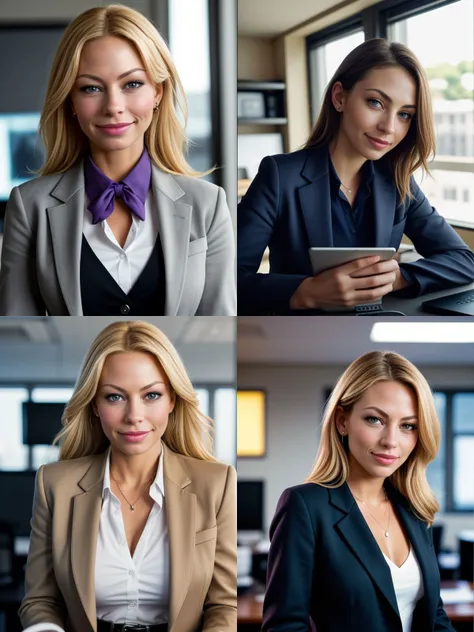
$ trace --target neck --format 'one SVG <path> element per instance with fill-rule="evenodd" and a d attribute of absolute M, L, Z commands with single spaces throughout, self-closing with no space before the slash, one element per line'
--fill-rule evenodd
<path fill-rule="evenodd" d="M 340 132 L 336 138 L 329 144 L 329 151 L 333 165 L 340 180 L 345 186 L 352 187 L 357 182 L 360 177 L 360 171 L 367 159 L 354 151 L 350 145 L 347 138 Z"/>
<path fill-rule="evenodd" d="M 353 462 L 353 459 L 350 458 L 350 470 L 346 481 L 351 491 L 358 499 L 364 501 L 368 506 L 377 507 L 385 500 L 385 493 L 383 486 L 385 478 L 382 478 L 370 476 Z"/>
<path fill-rule="evenodd" d="M 107 152 L 91 144 L 90 150 L 92 159 L 96 165 L 107 177 L 116 182 L 120 181 L 130 172 L 140 159 L 144 149 L 144 142 L 141 138 L 140 141 L 122 150 L 116 150 Z"/>
<path fill-rule="evenodd" d="M 155 477 L 162 451 L 161 442 L 158 442 L 158 446 L 144 454 L 134 455 L 127 455 L 112 448 L 110 459 L 110 469 L 111 473 L 118 483 L 128 488 L 140 488 Z"/>

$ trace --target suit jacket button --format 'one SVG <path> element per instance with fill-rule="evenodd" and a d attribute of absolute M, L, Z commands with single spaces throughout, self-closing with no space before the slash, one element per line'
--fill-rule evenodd
<path fill-rule="evenodd" d="M 121 314 L 126 315 L 130 312 L 130 306 L 126 304 L 125 304 L 121 306 L 120 310 Z"/>

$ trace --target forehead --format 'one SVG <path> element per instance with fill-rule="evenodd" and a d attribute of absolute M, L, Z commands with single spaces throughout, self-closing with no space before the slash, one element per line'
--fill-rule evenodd
<path fill-rule="evenodd" d="M 124 38 L 118 37 L 107 36 L 94 39 L 87 42 L 82 49 L 79 66 L 78 75 L 87 72 L 102 76 L 112 75 L 116 73 L 121 73 L 134 68 L 144 68 L 143 63 L 134 45 Z"/>
<path fill-rule="evenodd" d="M 375 406 L 387 413 L 397 415 L 401 417 L 413 415 L 417 415 L 417 399 L 413 390 L 403 383 L 396 381 L 380 381 L 368 388 L 364 393 L 360 400 L 356 404 L 358 408 L 363 408 L 369 406 Z"/>
<path fill-rule="evenodd" d="M 364 92 L 369 89 L 377 89 L 382 91 L 390 97 L 395 105 L 416 105 L 416 85 L 414 80 L 410 74 L 402 67 L 397 66 L 395 67 L 373 69 L 360 81 L 356 84 L 355 88 L 360 92 Z"/>
<path fill-rule="evenodd" d="M 150 353 L 138 351 L 113 353 L 106 357 L 103 367 L 100 382 L 104 382 L 113 375 L 115 379 L 124 379 L 137 378 L 145 384 L 152 381 L 160 379 L 164 381 L 165 374 L 161 366 L 153 355 Z M 153 380 L 148 379 L 152 376 Z"/>

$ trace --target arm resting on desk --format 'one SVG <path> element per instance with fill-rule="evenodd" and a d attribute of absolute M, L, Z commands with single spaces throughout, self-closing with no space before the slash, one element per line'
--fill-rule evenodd
<path fill-rule="evenodd" d="M 44 482 L 43 465 L 37 471 L 31 526 L 30 546 L 26 568 L 25 583 L 26 593 L 20 607 L 19 614 L 23 626 L 27 628 L 36 624 L 51 622 L 61 630 L 65 628 L 66 614 L 66 608 L 54 574 L 52 555 L 52 518 L 45 491 Z"/>

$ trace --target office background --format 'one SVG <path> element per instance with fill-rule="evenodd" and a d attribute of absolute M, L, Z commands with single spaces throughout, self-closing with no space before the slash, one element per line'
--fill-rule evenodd
<path fill-rule="evenodd" d="M 341 61 L 357 45 L 372 37 L 384 37 L 407 44 L 419 58 L 428 75 L 433 101 L 437 141 L 437 156 L 430 166 L 434 178 L 425 178 L 420 186 L 431 203 L 455 228 L 470 247 L 474 248 L 474 10 L 471 0 L 358 0 L 342 3 L 337 0 L 298 0 L 288 3 L 283 0 L 238 0 L 238 89 L 241 101 L 238 122 L 239 167 L 248 170 L 240 173 L 239 194 L 243 195 L 255 173 L 262 157 L 271 153 L 295 151 L 304 144 L 317 117 L 324 89 Z M 262 108 L 257 117 L 258 105 L 255 94 L 262 95 Z M 243 101 L 249 93 L 253 98 L 246 109 Z M 269 108 L 273 102 L 280 103 L 280 109 Z M 415 176 L 420 183 L 421 173 Z"/>
<path fill-rule="evenodd" d="M 236 0 L 124 0 L 123 4 L 138 10 L 153 22 L 168 43 L 186 92 L 189 107 L 188 134 L 192 142 L 189 158 L 192 167 L 201 170 L 207 170 L 216 164 L 217 169 L 209 178 L 225 189 L 234 224 L 236 201 L 236 110 L 235 95 L 236 73 Z M 3 66 L 3 77 L 7 88 L 0 90 L 0 218 L 3 216 L 12 181 L 9 160 L 14 168 L 14 158 L 32 146 L 35 142 L 35 132 L 39 113 L 42 107 L 48 76 L 55 50 L 64 29 L 72 19 L 89 8 L 109 3 L 86 0 L 4 0 L 0 6 L 0 55 L 9 62 Z M 31 169 L 38 168 L 42 162 L 40 143 L 29 165 Z M 16 115 L 14 122 L 5 115 Z"/>

